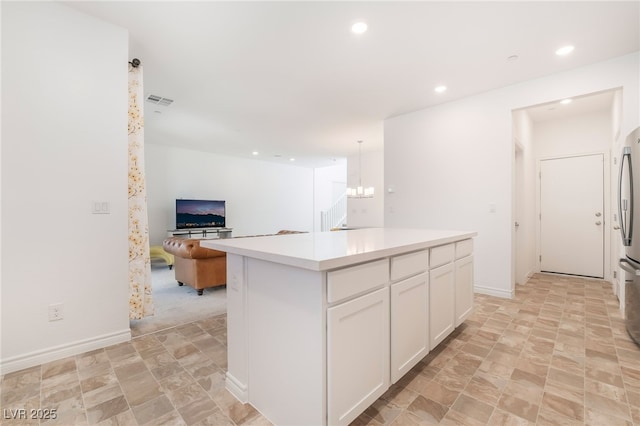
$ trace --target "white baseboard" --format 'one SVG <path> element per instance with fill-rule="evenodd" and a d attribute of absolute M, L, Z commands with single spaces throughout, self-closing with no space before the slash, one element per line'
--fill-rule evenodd
<path fill-rule="evenodd" d="M 488 287 L 474 285 L 474 292 L 477 293 L 484 294 L 497 297 L 511 299 L 514 297 L 514 290 L 509 291 Z"/>
<path fill-rule="evenodd" d="M 248 390 L 247 386 L 239 382 L 234 376 L 227 372 L 226 375 L 226 387 L 229 392 L 236 397 L 239 401 L 243 403 L 243 404 L 248 402 Z"/>
<path fill-rule="evenodd" d="M 116 332 L 48 348 L 9 358 L 0 360 L 0 375 L 2 375 L 13 372 L 54 361 L 86 352 L 102 348 L 131 340 L 131 333 L 130 328 L 119 332 Z"/>

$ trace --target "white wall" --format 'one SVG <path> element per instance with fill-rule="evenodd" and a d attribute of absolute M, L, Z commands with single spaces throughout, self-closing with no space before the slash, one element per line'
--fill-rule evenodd
<path fill-rule="evenodd" d="M 127 86 L 128 34 L 125 30 L 92 18 L 56 3 L 2 2 L 2 256 L 0 369 L 5 373 L 130 339 L 128 311 L 127 162 Z M 64 320 L 48 322 L 48 304 L 63 303 Z M 92 200 L 110 202 L 111 215 L 92 215 Z"/>
<path fill-rule="evenodd" d="M 566 118 L 533 122 L 533 134 L 536 156 L 540 159 L 566 156 L 570 155 L 609 151 L 612 141 L 612 119 L 610 109 L 571 116 Z"/>
<path fill-rule="evenodd" d="M 145 167 L 147 181 L 150 243 L 159 246 L 167 236 L 167 230 L 175 228 L 175 202 L 177 198 L 226 200 L 226 226 L 233 229 L 233 236 L 252 235 L 274 233 L 282 229 L 313 231 L 314 215 L 313 203 L 314 169 L 288 165 L 283 165 L 257 160 L 236 158 L 209 153 L 154 144 L 147 141 L 145 148 Z"/>
<path fill-rule="evenodd" d="M 476 291 L 507 297 L 512 295 L 512 183 L 513 149 L 511 112 L 522 107 L 623 86 L 622 134 L 626 134 L 637 125 L 640 109 L 638 105 L 639 83 L 639 55 L 636 53 L 622 57 L 492 91 L 390 119 L 385 121 L 385 186 L 394 185 L 396 192 L 385 197 L 385 226 L 408 227 L 448 228 L 478 231 L 478 236 L 475 240 L 475 279 Z"/>
<path fill-rule="evenodd" d="M 350 227 L 380 227 L 384 226 L 384 195 L 385 191 L 384 184 L 384 150 L 379 150 L 362 153 L 362 173 L 361 177 L 363 186 L 368 187 L 373 186 L 375 190 L 374 198 L 358 199 L 348 199 L 347 208 L 347 225 Z M 359 179 L 359 157 L 356 155 L 348 158 L 347 175 L 347 183 L 349 187 L 357 187 Z"/>

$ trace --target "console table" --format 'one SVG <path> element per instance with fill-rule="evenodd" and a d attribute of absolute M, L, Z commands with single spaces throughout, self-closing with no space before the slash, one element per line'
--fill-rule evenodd
<path fill-rule="evenodd" d="M 232 228 L 216 228 L 212 227 L 212 228 L 179 229 L 168 230 L 168 236 L 171 237 L 189 238 L 198 239 L 205 239 L 218 238 L 222 239 L 231 238 Z"/>
<path fill-rule="evenodd" d="M 200 246 L 227 252 L 227 299 L 228 367 L 225 387 L 241 401 L 250 403 L 275 425 L 347 425 L 352 421 L 432 350 L 469 316 L 473 308 L 473 232 L 414 229 L 371 228 L 367 229 L 203 241 Z"/>

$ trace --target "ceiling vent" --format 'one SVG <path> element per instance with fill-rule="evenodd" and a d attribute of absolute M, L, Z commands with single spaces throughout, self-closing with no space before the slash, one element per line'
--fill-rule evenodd
<path fill-rule="evenodd" d="M 151 94 L 146 98 L 146 101 L 157 105 L 168 106 L 170 106 L 174 101 L 171 99 L 166 98 Z"/>

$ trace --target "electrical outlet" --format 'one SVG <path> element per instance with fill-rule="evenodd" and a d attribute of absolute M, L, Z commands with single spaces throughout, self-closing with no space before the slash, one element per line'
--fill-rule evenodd
<path fill-rule="evenodd" d="M 238 275 L 234 273 L 231 276 L 230 288 L 233 290 L 238 291 L 239 283 L 239 279 Z"/>
<path fill-rule="evenodd" d="M 62 303 L 59 303 L 55 304 L 50 304 L 49 307 L 49 321 L 53 321 L 62 320 L 64 315 L 63 314 L 63 305 Z"/>

